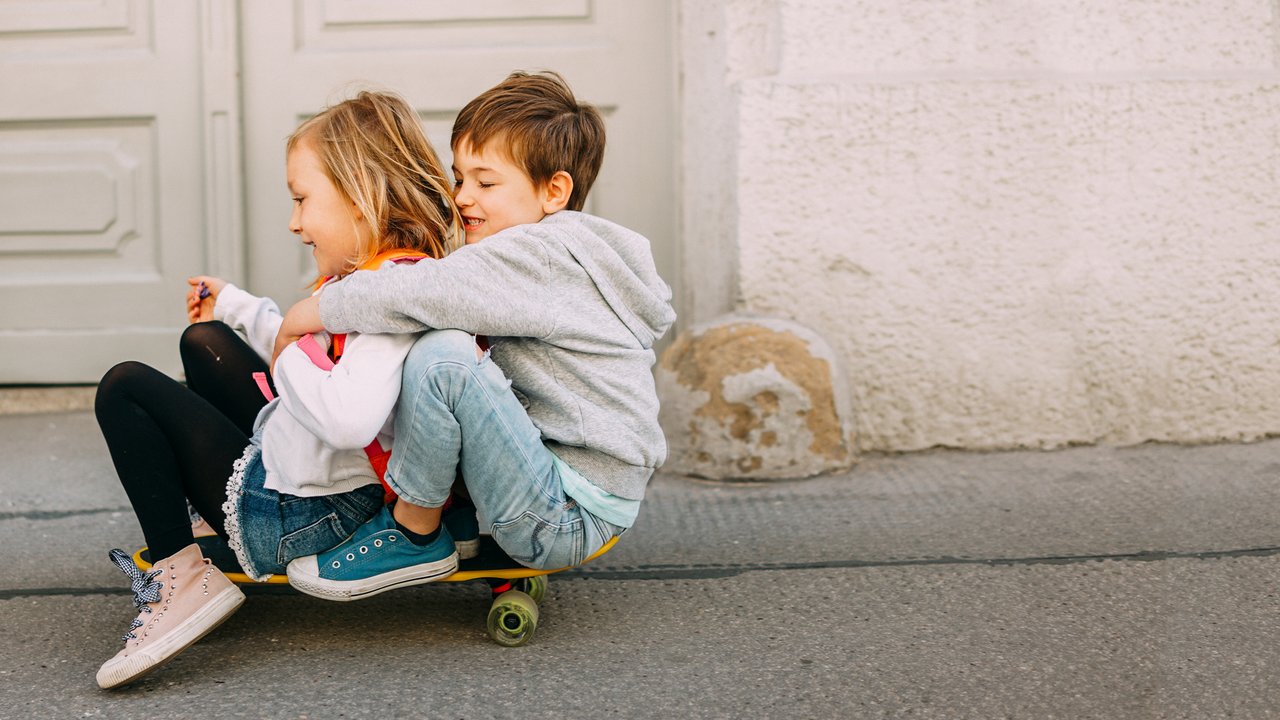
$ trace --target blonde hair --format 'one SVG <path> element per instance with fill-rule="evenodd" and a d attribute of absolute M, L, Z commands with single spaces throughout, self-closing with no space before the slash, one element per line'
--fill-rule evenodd
<path fill-rule="evenodd" d="M 419 117 L 401 97 L 387 92 L 363 91 L 354 97 L 332 106 L 301 124 L 286 140 L 286 153 L 303 141 L 309 142 L 319 157 L 331 182 L 355 204 L 371 231 L 351 262 L 352 269 L 387 250 L 409 250 L 440 258 L 461 245 L 462 222 L 451 196 L 452 181 L 447 180 L 439 159 L 422 128 Z"/>
<path fill-rule="evenodd" d="M 498 145 L 497 150 L 523 169 L 535 186 L 541 187 L 560 171 L 568 172 L 573 181 L 573 189 L 566 208 L 581 211 L 602 164 L 605 147 L 605 127 L 601 115 L 593 105 L 578 102 L 565 80 L 555 72 L 545 71 L 534 74 L 516 72 L 466 105 L 457 117 L 452 130 L 451 145 L 456 150 L 463 141 L 478 152 L 492 142 Z"/>

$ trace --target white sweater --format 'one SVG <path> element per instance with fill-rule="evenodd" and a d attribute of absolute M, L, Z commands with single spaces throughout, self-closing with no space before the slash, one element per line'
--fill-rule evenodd
<path fill-rule="evenodd" d="M 330 370 L 320 369 L 303 348 L 322 353 L 329 342 L 328 334 L 313 335 L 285 348 L 277 359 L 272 376 L 279 396 L 262 409 L 255 422 L 255 437 L 260 435 L 267 488 L 296 496 L 315 496 L 340 493 L 379 482 L 363 449 L 376 437 L 385 449 L 391 448 L 394 407 L 400 392 L 402 363 L 419 334 L 353 334 L 348 334 L 341 361 Z M 274 301 L 255 296 L 229 283 L 218 295 L 213 316 L 242 333 L 256 353 L 269 362 L 283 317 Z M 321 294 L 333 281 L 316 291 Z"/>

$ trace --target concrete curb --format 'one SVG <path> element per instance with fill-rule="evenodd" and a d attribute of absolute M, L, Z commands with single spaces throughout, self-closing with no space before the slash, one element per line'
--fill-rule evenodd
<path fill-rule="evenodd" d="M 71 412 L 92 411 L 97 386 L 0 386 L 0 415 L 15 415 L 60 412 Z"/>

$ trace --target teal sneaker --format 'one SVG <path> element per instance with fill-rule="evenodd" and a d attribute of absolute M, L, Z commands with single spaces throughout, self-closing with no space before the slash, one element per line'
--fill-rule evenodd
<path fill-rule="evenodd" d="M 390 506 L 384 506 L 380 512 L 355 531 L 353 535 L 337 547 L 320 554 L 294 559 L 287 567 L 288 582 L 301 592 L 324 599 L 342 601 L 361 599 L 392 589 L 431 582 L 451 575 L 457 569 L 458 557 L 453 539 L 443 524 L 438 538 L 427 546 L 416 546 L 396 529 Z"/>

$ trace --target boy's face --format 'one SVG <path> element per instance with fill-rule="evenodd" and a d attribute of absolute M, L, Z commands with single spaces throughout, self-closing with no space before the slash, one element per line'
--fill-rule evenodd
<path fill-rule="evenodd" d="M 304 244 L 311 246 L 317 270 L 321 276 L 341 275 L 349 272 L 352 259 L 357 255 L 362 235 L 371 232 L 356 207 L 329 178 L 322 162 L 309 139 L 303 138 L 287 154 L 286 167 L 288 186 L 294 202 L 294 207 L 289 224 L 290 231 L 299 236 Z"/>
<path fill-rule="evenodd" d="M 464 137 L 454 148 L 454 198 L 464 222 L 465 242 L 470 245 L 507 228 L 522 224 L 537 223 L 547 214 L 545 189 L 538 189 L 526 173 L 505 156 L 489 147 L 476 149 Z M 498 144 L 492 141 L 489 146 Z"/>

